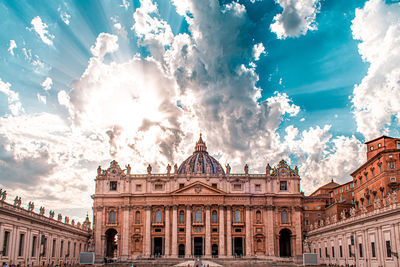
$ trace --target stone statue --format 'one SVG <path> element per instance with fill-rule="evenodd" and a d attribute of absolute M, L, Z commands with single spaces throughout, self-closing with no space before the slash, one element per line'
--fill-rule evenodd
<path fill-rule="evenodd" d="M 218 164 L 217 170 L 218 174 L 222 174 L 222 167 L 219 165 Z"/>
<path fill-rule="evenodd" d="M 392 191 L 394 192 L 390 193 L 388 199 L 389 197 L 389 203 L 392 204 L 396 203 L 397 198 L 397 194 L 396 191 Z"/>
<path fill-rule="evenodd" d="M 128 175 L 132 174 L 131 173 L 131 167 L 129 163 L 128 165 L 126 165 L 127 176 Z"/>
<path fill-rule="evenodd" d="M 244 169 L 245 174 L 247 175 L 249 170 L 248 164 L 245 164 Z"/>
<path fill-rule="evenodd" d="M 310 230 L 313 230 L 314 227 L 313 224 L 310 224 Z"/>
<path fill-rule="evenodd" d="M 167 175 L 170 176 L 171 170 L 171 166 L 169 163 L 167 166 Z"/>
<path fill-rule="evenodd" d="M 74 226 L 75 225 L 75 221 L 74 218 L 71 222 L 71 225 Z"/>
<path fill-rule="evenodd" d="M 28 211 L 33 211 L 34 207 L 34 202 L 31 202 L 31 200 L 28 204 Z"/>
<path fill-rule="evenodd" d="M 345 210 L 342 210 L 340 214 L 340 218 L 343 220 L 346 219 L 346 215 Z"/>
<path fill-rule="evenodd" d="M 21 197 L 16 196 L 16 198 L 14 200 L 14 206 L 20 207 L 21 205 Z"/>
<path fill-rule="evenodd" d="M 0 201 L 5 201 L 7 196 L 7 194 L 6 190 L 4 190 L 1 195 L 1 197 Z"/>
<path fill-rule="evenodd" d="M 350 210 L 350 216 L 353 217 L 355 216 L 355 209 L 353 206 Z"/>
<path fill-rule="evenodd" d="M 225 168 L 226 166 L 226 174 L 230 174 L 231 168 L 229 164 L 230 163 L 226 164 Z"/>
<path fill-rule="evenodd" d="M 39 215 L 44 215 L 45 211 L 45 209 L 42 205 L 39 210 Z"/>
<path fill-rule="evenodd" d="M 60 221 L 62 220 L 62 214 L 58 214 L 58 216 L 57 220 Z"/>
<path fill-rule="evenodd" d="M 54 218 L 54 213 L 55 215 L 54 211 L 50 210 L 49 213 L 49 218 L 52 219 Z"/>
<path fill-rule="evenodd" d="M 335 213 L 332 217 L 332 223 L 336 223 L 337 221 L 337 216 Z"/>
<path fill-rule="evenodd" d="M 367 211 L 367 209 L 365 205 L 364 204 L 360 206 L 362 207 L 360 208 L 362 213 L 366 213 Z"/>
<path fill-rule="evenodd" d="M 149 164 L 147 168 L 147 173 L 150 174 L 151 174 L 152 168 L 150 164 Z"/>
<path fill-rule="evenodd" d="M 100 176 L 102 172 L 101 166 L 99 165 L 97 169 L 97 175 Z"/>
<path fill-rule="evenodd" d="M 298 168 L 296 165 L 294 169 L 294 173 L 297 177 L 298 173 Z"/>
<path fill-rule="evenodd" d="M 198 162 L 197 160 L 196 170 L 196 174 L 200 174 L 202 170 L 201 171 L 202 168 L 200 167 L 202 167 L 199 160 Z"/>
<path fill-rule="evenodd" d="M 325 221 L 327 226 L 328 225 L 330 224 L 330 218 L 328 216 Z"/>
<path fill-rule="evenodd" d="M 374 209 L 378 209 L 381 208 L 381 199 L 377 198 L 376 198 L 373 203 L 374 207 Z"/>
<path fill-rule="evenodd" d="M 94 252 L 94 242 L 93 237 L 90 237 L 88 241 L 88 245 L 87 248 L 88 246 L 88 251 L 90 252 Z"/>
<path fill-rule="evenodd" d="M 321 220 L 321 224 L 320 222 L 322 228 L 323 225 L 324 227 L 324 220 Z"/>
<path fill-rule="evenodd" d="M 269 162 L 266 167 L 266 174 L 269 175 L 271 170 L 271 165 L 270 167 Z"/>
<path fill-rule="evenodd" d="M 67 216 L 65 216 L 64 221 L 65 223 L 69 223 L 69 217 Z"/>

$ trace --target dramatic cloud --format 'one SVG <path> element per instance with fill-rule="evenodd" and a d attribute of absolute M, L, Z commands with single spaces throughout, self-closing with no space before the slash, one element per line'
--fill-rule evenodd
<path fill-rule="evenodd" d="M 400 118 L 400 22 L 400 3 L 388 4 L 381 0 L 372 0 L 367 2 L 362 9 L 357 9 L 355 17 L 352 24 L 353 38 L 360 41 L 358 48 L 363 60 L 370 63 L 368 73 L 359 84 L 355 86 L 353 94 L 354 113 L 357 124 L 357 130 L 363 134 L 368 140 L 382 134 L 388 134 L 390 126 L 393 123 L 398 126 Z"/>
<path fill-rule="evenodd" d="M 118 49 L 118 37 L 114 35 L 106 33 L 100 33 L 96 40 L 96 41 L 95 45 L 90 48 L 90 50 L 94 56 L 99 57 L 97 58 L 102 59 L 106 54 L 114 52 Z"/>
<path fill-rule="evenodd" d="M 19 94 L 16 92 L 10 89 L 11 85 L 10 83 L 4 82 L 0 79 L 0 92 L 4 93 L 8 98 L 8 107 L 12 115 L 17 115 L 24 111 L 22 107 L 22 105 L 19 99 Z"/>
<path fill-rule="evenodd" d="M 48 91 L 50 90 L 52 85 L 53 85 L 53 82 L 51 78 L 50 77 L 46 77 L 46 78 L 41 84 L 41 85 L 43 88 L 43 90 Z"/>
<path fill-rule="evenodd" d="M 256 61 L 258 61 L 260 58 L 261 54 L 264 54 L 265 52 L 265 48 L 263 44 L 264 43 L 258 43 L 260 44 L 255 44 L 253 47 L 253 56 Z"/>
<path fill-rule="evenodd" d="M 279 39 L 284 39 L 288 37 L 298 37 L 306 34 L 308 30 L 312 31 L 318 29 L 315 21 L 316 15 L 320 10 L 320 5 L 319 0 L 277 0 L 277 1 L 283 9 L 282 13 L 275 16 L 273 20 L 274 23 L 270 26 L 271 31 L 275 33 Z"/>
<path fill-rule="evenodd" d="M 14 56 L 14 51 L 12 51 L 16 48 L 17 48 L 16 42 L 14 40 L 10 40 L 10 44 L 8 50 L 10 53 L 10 54 Z"/>
<path fill-rule="evenodd" d="M 44 43 L 50 46 L 54 45 L 53 44 L 54 35 L 50 34 L 47 29 L 48 27 L 48 25 L 46 23 L 42 22 L 41 18 L 38 16 L 34 18 L 33 18 L 31 22 L 31 24 L 33 27 L 33 29 L 39 36 Z"/>

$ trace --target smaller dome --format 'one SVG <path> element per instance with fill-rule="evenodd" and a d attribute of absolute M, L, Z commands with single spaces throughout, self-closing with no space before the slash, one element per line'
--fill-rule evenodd
<path fill-rule="evenodd" d="M 224 174 L 224 171 L 220 163 L 214 158 L 208 154 L 206 144 L 202 139 L 202 135 L 200 133 L 200 138 L 196 143 L 193 154 L 184 161 L 183 161 L 178 170 L 178 174 L 208 174 L 213 175 Z"/>

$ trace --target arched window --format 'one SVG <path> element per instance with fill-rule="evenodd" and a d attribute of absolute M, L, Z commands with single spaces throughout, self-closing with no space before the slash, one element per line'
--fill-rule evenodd
<path fill-rule="evenodd" d="M 108 222 L 112 224 L 115 224 L 116 220 L 116 215 L 115 211 L 110 211 L 109 216 L 109 218 Z"/>
<path fill-rule="evenodd" d="M 217 211 L 214 210 L 212 213 L 212 223 L 217 223 Z"/>
<path fill-rule="evenodd" d="M 201 222 L 202 220 L 202 214 L 201 210 L 197 209 L 196 211 L 195 209 L 195 222 Z"/>
<path fill-rule="evenodd" d="M 235 210 L 234 215 L 234 222 L 241 222 L 241 217 L 240 210 L 236 209 L 238 210 Z"/>
<path fill-rule="evenodd" d="M 138 224 L 140 223 L 140 211 L 136 211 L 135 216 L 135 223 Z"/>
<path fill-rule="evenodd" d="M 261 211 L 258 210 L 256 213 L 256 222 L 259 223 L 261 222 Z"/>
<path fill-rule="evenodd" d="M 161 210 L 157 210 L 155 214 L 155 222 L 160 223 L 162 222 L 162 212 Z"/>
<path fill-rule="evenodd" d="M 288 217 L 287 210 L 286 212 L 285 210 L 281 212 L 281 223 L 288 223 Z"/>
<path fill-rule="evenodd" d="M 184 212 L 182 209 L 179 214 L 179 223 L 184 223 L 185 217 Z"/>

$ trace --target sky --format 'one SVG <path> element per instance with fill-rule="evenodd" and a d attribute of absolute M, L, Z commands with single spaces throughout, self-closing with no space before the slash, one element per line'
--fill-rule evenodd
<path fill-rule="evenodd" d="M 332 179 L 340 183 L 350 181 L 350 173 L 366 160 L 364 142 L 383 135 L 400 137 L 400 2 L 393 0 L 260 0 L 240 1 L 151 0 L 25 1 L 0 1 L 0 188 L 6 189 L 11 202 L 17 195 L 22 197 L 22 206 L 33 200 L 37 208 L 42 206 L 81 221 L 91 210 L 97 166 L 108 167 L 111 160 L 117 160 L 123 169 L 129 163 L 133 173 L 145 173 L 147 165 L 151 164 L 155 173 L 165 173 L 167 164 L 179 164 L 193 152 L 195 142 L 201 132 L 210 153 L 224 166 L 229 162 L 233 173 L 241 173 L 245 164 L 249 165 L 250 173 L 263 173 L 268 162 L 273 167 L 283 158 L 293 167 L 297 164 L 302 181 L 301 189 L 306 195 Z"/>

